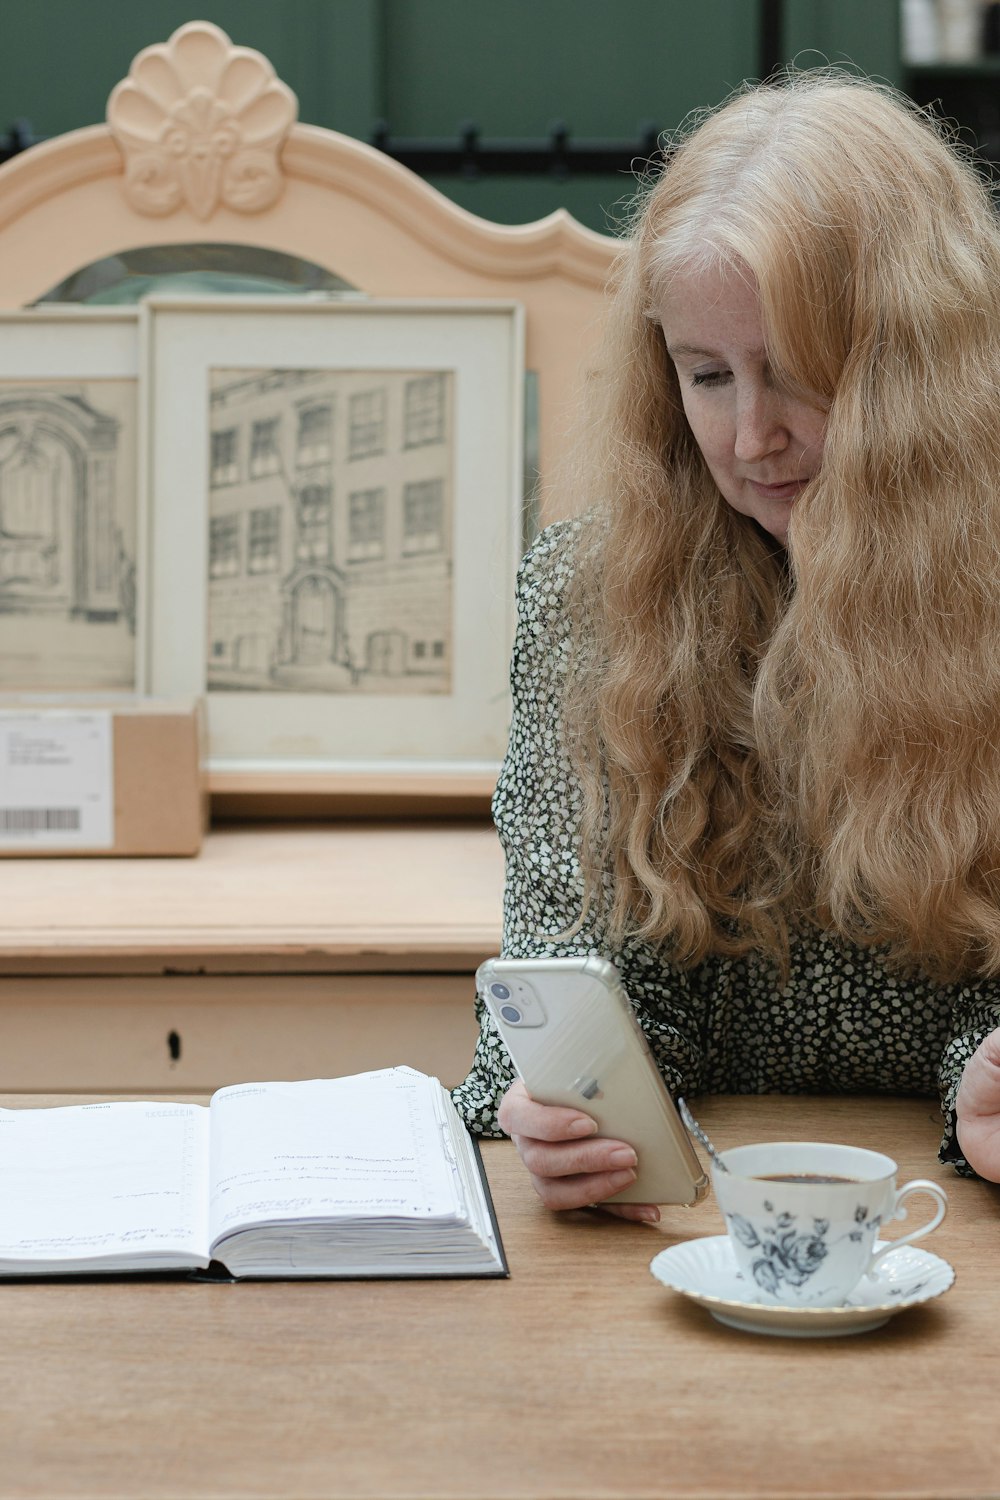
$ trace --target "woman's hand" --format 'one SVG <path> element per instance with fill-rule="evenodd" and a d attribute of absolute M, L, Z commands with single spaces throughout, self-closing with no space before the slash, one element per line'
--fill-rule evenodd
<path fill-rule="evenodd" d="M 1000 1027 L 988 1035 L 966 1065 L 956 1100 L 958 1140 L 967 1161 L 980 1176 L 991 1181 L 1000 1181 Z"/>
<path fill-rule="evenodd" d="M 528 1094 L 522 1082 L 513 1083 L 501 1102 L 497 1117 L 502 1128 L 512 1139 L 530 1174 L 534 1188 L 547 1207 L 560 1211 L 599 1205 L 619 1217 L 646 1222 L 658 1222 L 660 1215 L 656 1205 L 631 1203 L 609 1204 L 603 1201 L 635 1182 L 637 1157 L 632 1147 L 621 1141 L 597 1136 L 598 1125 L 590 1116 L 576 1109 L 538 1104 Z"/>

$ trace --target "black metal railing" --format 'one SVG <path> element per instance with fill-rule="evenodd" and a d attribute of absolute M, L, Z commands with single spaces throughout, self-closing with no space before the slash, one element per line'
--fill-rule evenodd
<path fill-rule="evenodd" d="M 37 144 L 37 139 L 34 135 L 31 124 L 26 120 L 20 119 L 13 122 L 6 134 L 0 135 L 0 163 L 4 162 L 32 145 Z"/>
<path fill-rule="evenodd" d="M 551 127 L 547 138 L 483 139 L 479 126 L 473 122 L 462 123 L 455 138 L 394 138 L 386 122 L 376 124 L 370 143 L 421 176 L 445 175 L 472 180 L 488 175 L 549 176 L 556 179 L 634 171 L 653 164 L 659 149 L 659 129 L 651 123 L 642 124 L 635 140 L 621 140 L 574 138 L 566 124 L 558 120 Z"/>

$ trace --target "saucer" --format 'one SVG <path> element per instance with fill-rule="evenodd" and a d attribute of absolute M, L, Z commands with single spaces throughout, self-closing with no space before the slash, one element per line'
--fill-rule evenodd
<path fill-rule="evenodd" d="M 873 1331 L 902 1310 L 928 1301 L 944 1293 L 954 1282 L 955 1272 L 946 1260 L 909 1244 L 881 1260 L 873 1278 L 864 1277 L 842 1305 L 824 1308 L 764 1305 L 753 1301 L 747 1281 L 737 1268 L 728 1235 L 716 1235 L 682 1242 L 661 1251 L 651 1262 L 650 1271 L 663 1284 L 705 1307 L 718 1322 L 740 1330 L 786 1337 L 828 1337 Z M 876 1241 L 876 1249 L 888 1242 Z"/>

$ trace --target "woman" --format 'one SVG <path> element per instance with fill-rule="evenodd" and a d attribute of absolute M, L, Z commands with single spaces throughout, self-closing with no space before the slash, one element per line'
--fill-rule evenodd
<path fill-rule="evenodd" d="M 1000 422 L 1000 229 L 982 181 L 930 122 L 893 92 L 849 76 L 807 74 L 744 92 L 705 120 L 671 156 L 643 202 L 617 270 L 601 364 L 591 378 L 576 483 L 583 519 L 546 530 L 521 566 L 511 741 L 493 807 L 507 859 L 504 955 L 601 953 L 616 962 L 662 1073 L 674 1092 L 857 1091 L 939 1094 L 947 1118 L 941 1158 L 1000 1181 Z M 486 1017 L 473 1069 L 455 1099 L 473 1131 L 512 1134 L 543 1201 L 558 1209 L 602 1202 L 635 1178 L 629 1145 L 597 1137 L 588 1115 L 530 1101 Z M 653 1204 L 616 1210 L 652 1221 Z"/>

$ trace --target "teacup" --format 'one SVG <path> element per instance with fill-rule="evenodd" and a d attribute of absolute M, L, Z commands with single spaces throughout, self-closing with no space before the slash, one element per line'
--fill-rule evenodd
<path fill-rule="evenodd" d="M 805 1142 L 749 1144 L 722 1152 L 727 1172 L 712 1164 L 712 1182 L 736 1259 L 753 1300 L 763 1304 L 803 1307 L 830 1307 L 842 1304 L 860 1281 L 898 1248 L 926 1236 L 942 1222 L 947 1208 L 947 1195 L 936 1182 L 916 1178 L 896 1188 L 897 1163 L 879 1152 L 845 1145 Z M 876 1250 L 875 1242 L 882 1225 L 907 1216 L 904 1200 L 922 1192 L 936 1200 L 936 1212 L 926 1223 Z"/>

